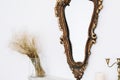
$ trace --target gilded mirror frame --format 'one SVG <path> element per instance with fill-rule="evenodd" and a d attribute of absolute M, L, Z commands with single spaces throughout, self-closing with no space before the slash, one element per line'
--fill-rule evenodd
<path fill-rule="evenodd" d="M 55 8 L 55 13 L 58 18 L 59 24 L 60 29 L 63 33 L 60 39 L 61 40 L 60 43 L 64 45 L 65 52 L 67 60 L 67 62 L 69 66 L 72 71 L 72 74 L 73 72 L 75 78 L 77 79 L 75 80 L 80 80 L 82 77 L 84 73 L 84 72 L 86 69 L 88 63 L 89 57 L 91 53 L 91 49 L 92 45 L 96 43 L 97 36 L 96 35 L 94 32 L 94 31 L 96 27 L 97 26 L 99 13 L 103 6 L 102 7 L 102 2 L 104 1 L 100 0 L 89 0 L 93 2 L 94 7 L 92 15 L 90 25 L 89 23 L 88 33 L 88 37 L 85 47 L 85 56 L 83 61 L 75 62 L 75 60 L 73 58 L 72 47 L 71 42 L 69 36 L 70 36 L 69 33 L 69 26 L 68 26 L 65 14 L 65 10 L 66 6 L 69 6 L 69 2 L 70 4 L 71 0 L 57 0 Z"/>

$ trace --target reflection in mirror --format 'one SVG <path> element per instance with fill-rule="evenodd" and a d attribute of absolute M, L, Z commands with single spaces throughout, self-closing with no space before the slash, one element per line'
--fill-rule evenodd
<path fill-rule="evenodd" d="M 66 7 L 65 13 L 67 22 L 69 27 L 70 35 L 70 39 L 72 47 L 73 57 L 75 61 L 83 61 L 85 56 L 84 51 L 85 51 L 85 47 L 88 36 L 88 30 L 91 19 L 91 18 L 93 11 L 93 3 L 87 0 L 83 0 L 81 3 L 81 0 L 72 0 L 69 7 Z"/>

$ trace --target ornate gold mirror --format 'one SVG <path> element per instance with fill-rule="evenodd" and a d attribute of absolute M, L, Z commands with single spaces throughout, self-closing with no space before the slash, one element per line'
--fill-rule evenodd
<path fill-rule="evenodd" d="M 80 80 L 82 77 L 87 66 L 89 57 L 91 53 L 90 50 L 93 44 L 95 44 L 96 40 L 96 38 L 97 38 L 95 33 L 94 32 L 95 29 L 97 25 L 98 19 L 98 15 L 100 11 L 102 8 L 102 0 L 89 0 L 93 2 L 93 7 L 92 16 L 90 20 L 92 20 L 89 23 L 87 39 L 85 42 L 86 42 L 85 47 L 84 58 L 81 62 L 81 59 L 80 61 L 76 61 L 74 58 L 74 54 L 72 53 L 74 53 L 73 48 L 74 46 L 72 44 L 72 39 L 70 38 L 71 30 L 69 25 L 70 23 L 68 18 L 71 18 L 67 16 L 69 15 L 68 14 L 72 14 L 68 11 L 70 13 L 67 13 L 66 9 L 66 5 L 67 6 L 70 4 L 71 0 L 57 0 L 55 8 L 55 13 L 58 18 L 60 26 L 60 29 L 63 33 L 62 37 L 60 38 L 61 42 L 61 44 L 65 45 L 64 46 L 67 59 L 67 61 L 69 65 L 69 66 L 73 73 L 75 78 L 77 79 L 75 80 Z M 76 10 L 79 10 L 79 8 L 77 9 L 76 7 Z"/>

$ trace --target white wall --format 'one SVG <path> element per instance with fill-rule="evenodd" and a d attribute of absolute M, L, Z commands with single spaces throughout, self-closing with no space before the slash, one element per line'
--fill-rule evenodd
<path fill-rule="evenodd" d="M 39 40 L 41 61 L 44 68 L 47 74 L 53 75 L 66 78 L 73 80 L 74 80 L 73 76 L 70 70 L 66 61 L 66 57 L 64 53 L 64 49 L 62 45 L 60 44 L 59 43 L 59 38 L 61 34 L 58 27 L 58 23 L 56 18 L 54 14 L 54 8 L 56 0 L 42 0 L 44 1 L 36 0 L 0 0 L 0 37 L 1 35 L 0 42 L 0 80 L 28 80 L 29 70 L 30 63 L 29 65 L 29 60 L 27 57 L 16 52 L 11 50 L 8 46 L 9 43 L 12 36 L 15 32 L 27 31 L 32 33 L 38 36 Z M 97 42 L 92 48 L 92 54 L 91 54 L 88 67 L 82 79 L 85 80 L 95 80 L 95 74 L 98 72 L 102 72 L 106 74 L 106 80 L 113 80 L 117 79 L 117 73 L 116 68 L 117 66 L 112 67 L 114 68 L 109 68 L 107 67 L 105 62 L 105 58 L 108 57 L 112 58 L 112 62 L 114 62 L 119 55 L 120 51 L 119 50 L 120 39 L 118 35 L 119 33 L 120 35 L 119 26 L 120 12 L 118 8 L 120 7 L 119 2 L 120 4 L 120 0 L 104 0 L 103 5 L 105 6 L 104 7 L 100 14 L 98 25 L 95 31 L 98 37 Z M 78 10 L 81 12 L 80 8 Z M 78 28 L 81 29 L 81 27 Z"/>

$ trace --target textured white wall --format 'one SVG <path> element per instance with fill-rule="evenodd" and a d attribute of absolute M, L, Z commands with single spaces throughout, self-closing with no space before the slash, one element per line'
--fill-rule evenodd
<path fill-rule="evenodd" d="M 43 66 L 47 74 L 53 75 L 66 78 L 73 80 L 74 80 L 73 76 L 70 70 L 66 61 L 66 57 L 64 53 L 64 49 L 62 45 L 60 44 L 59 43 L 59 38 L 61 34 L 58 27 L 58 23 L 56 18 L 54 14 L 54 8 L 56 0 L 42 0 L 44 1 L 36 0 L 0 0 L 0 52 L 0 80 L 28 80 L 29 70 L 29 60 L 27 57 L 16 52 L 11 50 L 8 46 L 9 43 L 12 35 L 16 32 L 27 31 L 34 34 L 38 36 L 39 40 L 40 50 L 40 55 L 42 63 Z M 119 2 L 120 4 L 120 0 L 109 1 L 111 0 L 104 0 L 103 5 L 105 6 L 104 7 L 100 14 L 98 25 L 95 31 L 98 37 L 97 42 L 92 48 L 92 54 L 91 54 L 88 67 L 82 79 L 85 80 L 95 80 L 95 74 L 98 72 L 102 72 L 106 74 L 106 80 L 113 80 L 117 79 L 117 74 L 116 67 L 118 66 L 115 66 L 111 69 L 107 67 L 105 62 L 105 58 L 108 57 L 112 58 L 112 63 L 118 57 L 120 57 L 119 54 L 120 53 L 119 49 L 120 39 L 118 34 L 120 34 L 119 27 L 120 12 L 118 8 L 120 7 Z M 78 9 L 79 12 L 82 12 L 81 9 Z M 77 28 L 80 29 L 84 27 L 82 27 Z M 79 59 L 78 57 L 75 59 Z M 86 14 L 87 16 L 87 13 L 83 13 Z M 79 38 L 79 33 L 78 36 Z M 80 54 L 82 53 L 77 53 Z"/>

